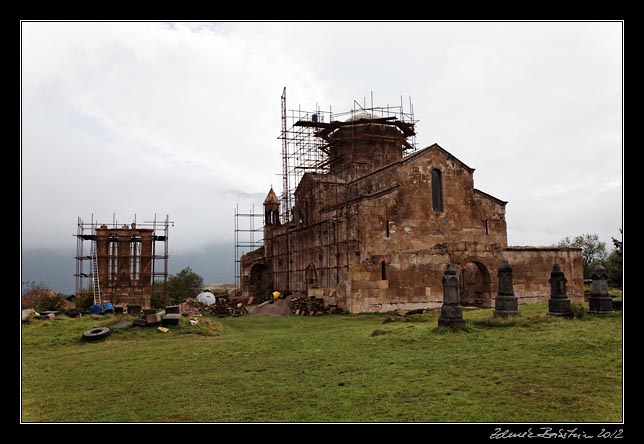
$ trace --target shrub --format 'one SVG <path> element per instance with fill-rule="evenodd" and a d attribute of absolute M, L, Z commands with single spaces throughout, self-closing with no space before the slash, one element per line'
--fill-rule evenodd
<path fill-rule="evenodd" d="M 185 301 L 188 298 L 197 296 L 201 287 L 203 286 L 203 277 L 192 271 L 190 267 L 186 267 L 176 274 L 169 277 L 167 282 L 168 294 L 171 302 L 175 304 Z"/>
<path fill-rule="evenodd" d="M 91 306 L 94 302 L 94 297 L 92 293 L 83 293 L 76 297 L 75 304 L 78 311 L 84 312 L 88 312 Z"/>
<path fill-rule="evenodd" d="M 37 312 L 54 311 L 64 311 L 66 307 L 65 304 L 65 300 L 61 297 L 55 294 L 43 294 L 39 299 L 37 303 L 35 308 Z"/>
<path fill-rule="evenodd" d="M 156 293 L 158 294 L 153 294 L 151 298 L 151 304 L 153 308 L 159 309 L 164 308 L 169 305 L 170 299 L 168 295 L 160 294 Z"/>
<path fill-rule="evenodd" d="M 585 304 L 572 302 L 571 305 L 571 311 L 573 318 L 582 319 L 586 316 L 587 310 L 584 305 Z"/>

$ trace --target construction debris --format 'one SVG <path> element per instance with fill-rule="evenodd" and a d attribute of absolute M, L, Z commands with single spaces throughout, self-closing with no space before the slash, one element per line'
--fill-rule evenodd
<path fill-rule="evenodd" d="M 180 311 L 183 316 L 193 317 L 201 315 L 198 307 L 195 299 L 189 298 L 184 302 L 180 304 Z"/>
<path fill-rule="evenodd" d="M 333 304 L 325 307 L 324 300 L 313 296 L 308 297 L 304 296 L 297 296 L 299 297 L 294 297 L 290 300 L 289 305 L 293 314 L 301 316 L 318 316 L 326 314 L 341 313 L 342 309 L 338 307 L 338 305 Z"/>
<path fill-rule="evenodd" d="M 164 327 L 160 326 L 158 327 L 157 328 L 157 329 L 159 332 L 166 333 L 169 331 L 169 328 Z"/>
<path fill-rule="evenodd" d="M 201 313 L 205 313 L 220 317 L 224 317 L 231 316 L 235 317 L 247 314 L 249 313 L 242 303 L 232 304 L 226 297 L 218 297 L 216 303 L 208 305 L 200 303 L 199 301 L 193 298 L 188 298 L 184 303 L 180 304 L 180 309 L 182 314 L 193 317 Z"/>
<path fill-rule="evenodd" d="M 33 319 L 37 317 L 39 318 L 40 314 L 34 310 L 32 309 L 22 309 L 22 322 L 28 322 Z"/>
<path fill-rule="evenodd" d="M 291 309 L 289 305 L 289 301 L 294 297 L 290 295 L 283 299 L 279 299 L 271 303 L 270 300 L 263 303 L 253 308 L 251 313 L 254 315 L 283 316 L 290 316 L 291 312 Z"/>
<path fill-rule="evenodd" d="M 144 318 L 146 322 L 146 325 L 150 326 L 159 324 L 161 321 L 161 315 L 154 309 L 145 309 L 143 310 L 144 316 Z"/>

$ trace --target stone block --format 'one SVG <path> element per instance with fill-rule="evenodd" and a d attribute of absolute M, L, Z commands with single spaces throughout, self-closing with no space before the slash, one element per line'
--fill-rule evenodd
<path fill-rule="evenodd" d="M 600 314 L 611 313 L 613 310 L 613 304 L 611 298 L 599 298 L 595 297 L 591 294 L 589 298 L 589 313 L 594 314 Z"/>
<path fill-rule="evenodd" d="M 137 316 L 141 315 L 142 310 L 142 306 L 137 304 L 128 304 L 127 307 L 127 313 L 133 316 Z"/>
<path fill-rule="evenodd" d="M 548 302 L 549 310 L 548 314 L 550 315 L 568 317 L 572 317 L 571 307 L 570 300 L 566 298 L 567 299 L 556 299 L 550 298 Z"/>
<path fill-rule="evenodd" d="M 167 306 L 165 309 L 165 313 L 168 314 L 179 314 L 181 313 L 180 306 L 178 305 L 174 305 L 172 306 Z"/>
<path fill-rule="evenodd" d="M 181 318 L 181 314 L 177 313 L 169 313 L 171 314 L 166 314 L 163 318 L 161 322 L 164 325 L 179 325 Z"/>
<path fill-rule="evenodd" d="M 155 311 L 154 313 L 148 314 L 145 315 L 144 318 L 146 322 L 146 325 L 150 326 L 159 324 L 161 321 L 161 315 Z"/>
<path fill-rule="evenodd" d="M 502 311 L 495 310 L 494 313 L 494 317 L 497 318 L 509 318 L 519 316 L 519 312 L 517 311 L 510 310 Z"/>
<path fill-rule="evenodd" d="M 497 296 L 495 303 L 495 308 L 498 310 L 518 310 L 518 301 L 517 297 L 509 297 Z"/>

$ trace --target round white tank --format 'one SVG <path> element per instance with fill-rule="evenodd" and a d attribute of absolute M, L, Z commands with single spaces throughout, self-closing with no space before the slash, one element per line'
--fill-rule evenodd
<path fill-rule="evenodd" d="M 203 292 L 197 295 L 197 301 L 205 305 L 211 305 L 216 303 L 216 299 L 214 295 L 210 292 L 206 291 Z"/>

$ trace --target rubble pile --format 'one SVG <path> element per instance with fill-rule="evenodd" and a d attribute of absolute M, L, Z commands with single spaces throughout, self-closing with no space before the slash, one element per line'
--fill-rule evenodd
<path fill-rule="evenodd" d="M 212 304 L 203 304 L 193 298 L 188 298 L 185 302 L 180 304 L 181 314 L 192 317 L 206 313 L 214 316 L 223 317 L 231 316 L 236 317 L 248 314 L 248 311 L 242 303 L 232 303 L 226 298 L 220 297 L 222 298 L 217 298 L 217 302 Z"/>
<path fill-rule="evenodd" d="M 341 313 L 342 309 L 337 306 L 339 305 L 329 305 L 325 307 L 323 299 L 312 296 L 308 297 L 304 296 L 299 296 L 297 297 L 293 297 L 289 302 L 292 314 L 302 316 L 318 316 L 326 314 Z"/>

